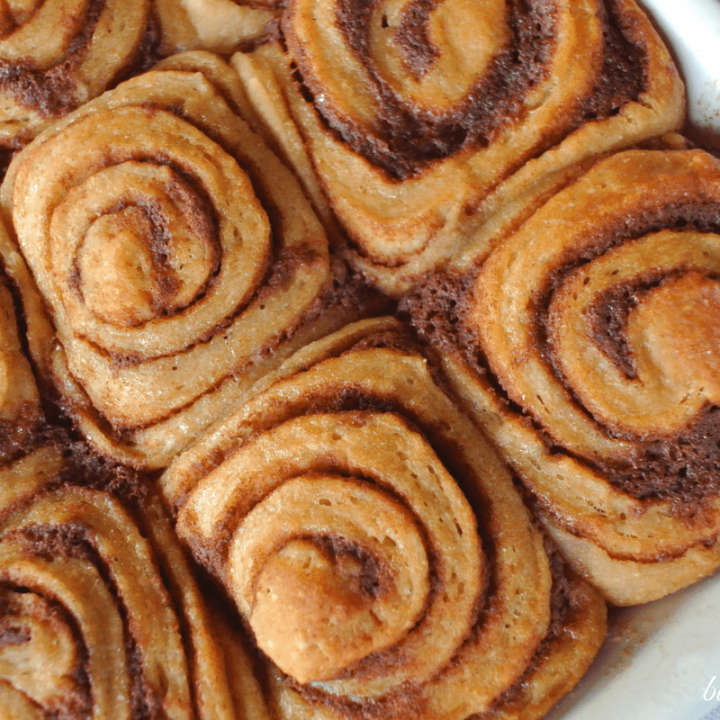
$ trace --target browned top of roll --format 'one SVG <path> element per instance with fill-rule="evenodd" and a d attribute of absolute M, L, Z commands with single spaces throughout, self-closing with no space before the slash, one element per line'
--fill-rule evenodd
<path fill-rule="evenodd" d="M 267 360 L 301 328 L 301 321 L 327 294 L 330 274 L 327 238 L 292 175 L 242 119 L 242 97 L 231 69 L 210 53 L 190 53 L 169 59 L 159 69 L 123 83 L 52 126 L 16 157 L 3 186 L 3 204 L 34 279 L 22 285 L 26 303 L 39 292 L 43 300 L 29 316 L 32 350 L 39 365 L 61 391 L 69 413 L 82 419 L 88 433 L 103 450 L 133 465 L 161 467 L 253 383 Z"/>
<path fill-rule="evenodd" d="M 347 110 L 347 101 L 333 100 L 351 75 L 342 65 L 315 66 L 314 62 L 322 52 L 306 45 L 322 32 L 303 27 L 304 2 L 293 0 L 284 18 L 283 27 L 301 79 L 308 89 L 322 118 L 350 147 L 397 179 L 410 178 L 434 160 L 446 158 L 464 148 L 483 148 L 492 143 L 506 124 L 521 123 L 526 112 L 527 94 L 548 78 L 559 26 L 568 21 L 560 18 L 567 11 L 562 3 L 532 2 L 485 3 L 475 13 L 458 3 L 458 7 L 418 1 L 411 3 L 401 12 L 378 3 L 338 2 L 334 9 L 336 30 L 347 46 L 347 63 L 358 63 L 365 67 L 361 96 L 367 95 L 375 115 L 366 123 Z M 567 121 L 566 133 L 588 119 L 603 119 L 615 113 L 627 102 L 636 101 L 644 87 L 646 67 L 645 49 L 630 42 L 614 7 L 598 3 L 592 8 L 602 23 L 602 38 L 598 45 L 597 80 Z M 440 95 L 431 99 L 422 97 L 423 81 Z M 461 61 L 453 44 L 465 44 L 466 59 Z M 418 103 L 411 102 L 412 88 L 419 94 Z M 466 82 L 461 94 L 454 86 Z M 443 27 L 442 22 L 454 22 L 452 28 Z M 441 80 L 431 78 L 442 73 L 446 88 Z M 404 82 L 392 73 L 406 75 Z"/>
<path fill-rule="evenodd" d="M 432 378 L 438 364 L 424 355 L 401 325 L 389 317 L 353 324 L 301 350 L 262 383 L 261 392 L 174 462 L 159 480 L 166 498 L 177 515 L 177 531 L 198 559 L 227 590 L 267 661 L 270 696 L 281 717 L 314 713 L 326 718 L 359 717 L 376 711 L 388 718 L 425 717 L 463 718 L 488 709 L 525 673 L 537 678 L 540 666 L 547 662 L 558 671 L 557 656 L 539 649 L 551 623 L 551 572 L 541 536 L 534 528 L 508 474 L 482 436 Z M 568 676 L 585 666 L 604 634 L 603 603 L 586 587 L 587 600 L 577 604 L 589 631 L 586 656 Z"/>
<path fill-rule="evenodd" d="M 660 37 L 634 0 L 549 0 L 476 3 L 465 1 L 354 4 L 351 0 L 292 0 L 281 20 L 287 51 L 279 41 L 233 58 L 259 121 L 297 170 L 319 210 L 342 227 L 348 258 L 372 284 L 397 297 L 422 275 L 469 246 L 484 254 L 593 157 L 678 128 L 684 113 L 683 84 Z"/>

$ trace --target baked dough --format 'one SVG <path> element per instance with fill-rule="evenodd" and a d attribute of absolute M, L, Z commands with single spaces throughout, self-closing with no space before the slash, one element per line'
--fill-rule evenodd
<path fill-rule="evenodd" d="M 33 278 L 17 277 L 28 311 L 32 354 L 43 375 L 58 389 L 67 412 L 75 418 L 91 441 L 104 453 L 134 467 L 164 467 L 175 454 L 238 401 L 255 380 L 294 349 L 340 324 L 325 233 L 291 174 L 241 119 L 242 95 L 232 70 L 209 52 L 175 56 L 162 68 L 126 82 L 54 125 L 15 158 L 0 192 L 3 212 Z"/>
<path fill-rule="evenodd" d="M 573 686 L 590 662 L 605 635 L 605 606 L 598 594 L 567 569 L 556 551 L 550 560 L 546 542 L 533 524 L 508 473 L 484 438 L 432 379 L 432 359 L 423 355 L 397 320 L 384 318 L 359 322 L 304 348 L 262 381 L 257 395 L 176 460 L 158 481 L 177 520 L 175 529 L 197 559 L 227 590 L 265 659 L 270 707 L 282 718 L 343 718 L 374 711 L 386 718 L 464 718 L 491 710 L 502 717 L 513 708 L 529 719 L 539 717 Z"/>
<path fill-rule="evenodd" d="M 530 489 L 540 518 L 578 570 L 617 604 L 635 604 L 658 598 L 713 572 L 720 564 L 720 481 L 718 477 L 718 333 L 720 238 L 720 162 L 701 150 L 633 150 L 606 158 L 555 196 L 479 266 L 466 257 L 449 273 L 435 277 L 406 304 L 425 337 L 445 348 L 444 365 L 459 395 Z"/>
<path fill-rule="evenodd" d="M 594 0 L 512 1 L 366 4 L 325 0 L 293 0 L 281 19 L 287 51 L 278 42 L 232 58 L 258 114 L 288 162 L 295 167 L 321 216 L 339 222 L 350 262 L 383 291 L 397 297 L 408 289 L 416 277 L 443 264 L 480 233 L 486 251 L 579 169 L 575 164 L 680 127 L 684 114 L 683 86 L 665 46 L 633 0 Z"/>

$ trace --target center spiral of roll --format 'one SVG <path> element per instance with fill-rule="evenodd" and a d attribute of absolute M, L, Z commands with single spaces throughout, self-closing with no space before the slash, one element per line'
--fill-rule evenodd
<path fill-rule="evenodd" d="M 211 53 L 193 52 L 178 55 L 154 70 L 120 84 L 44 131 L 10 166 L 0 197 L 33 280 L 23 285 L 23 293 L 43 298 L 33 318 L 31 353 L 65 395 L 84 431 L 102 451 L 137 467 L 162 467 L 205 426 L 221 415 L 270 366 L 287 353 L 297 334 L 311 328 L 303 323 L 326 294 L 330 269 L 327 237 L 290 172 L 243 119 L 238 82 L 230 67 Z"/>
<path fill-rule="evenodd" d="M 288 481 L 252 509 L 233 540 L 229 556 L 230 576 L 242 611 L 247 614 L 259 644 L 286 671 L 301 682 L 328 679 L 360 659 L 398 641 L 416 622 L 429 594 L 429 567 L 422 536 L 410 513 L 401 504 L 369 484 L 338 477 L 301 477 Z M 372 507 L 372 516 L 356 514 Z"/>
<path fill-rule="evenodd" d="M 102 321 L 118 326 L 136 326 L 155 318 L 172 315 L 190 305 L 207 286 L 218 266 L 219 249 L 215 242 L 213 223 L 193 189 L 169 167 L 129 161 L 101 171 L 70 192 L 53 218 L 54 235 L 63 247 L 71 246 L 74 238 L 81 238 L 75 260 L 79 292 L 93 316 Z M 128 188 L 122 200 L 118 200 L 118 188 Z M 97 213 L 107 207 L 98 218 Z"/>
<path fill-rule="evenodd" d="M 61 302 L 75 333 L 113 353 L 130 354 L 141 352 L 146 357 L 183 349 L 231 315 L 253 292 L 270 246 L 270 225 L 243 170 L 208 137 L 171 113 L 131 107 L 98 112 L 101 117 L 81 119 L 47 142 L 45 158 L 65 158 L 36 170 L 32 180 L 40 185 L 33 197 L 45 199 L 38 209 L 36 202 L 26 219 L 18 212 L 18 227 L 23 240 L 47 222 L 49 259 L 36 256 L 37 249 L 28 246 L 28 253 L 44 266 L 47 275 L 42 279 L 56 302 Z M 149 157 L 147 147 L 155 148 Z"/>
<path fill-rule="evenodd" d="M 558 366 L 572 384 L 574 392 L 601 422 L 611 427 L 624 426 L 638 434 L 649 431 L 662 432 L 688 422 L 705 404 L 718 402 L 718 329 L 715 319 L 720 308 L 720 288 L 715 278 L 720 268 L 717 237 L 709 233 L 666 231 L 647 235 L 609 253 L 574 271 L 552 299 L 548 312 L 551 319 L 549 337 Z M 581 350 L 591 337 L 595 340 L 597 351 Z M 619 312 L 620 299 L 629 300 L 629 309 Z M 653 257 L 653 268 L 644 268 L 648 257 Z"/>
<path fill-rule="evenodd" d="M 506 394 L 530 413 L 543 428 L 547 443 L 598 467 L 617 485 L 637 499 L 680 497 L 689 505 L 717 485 L 717 406 L 720 399 L 717 314 L 720 307 L 720 250 L 717 219 L 718 167 L 709 155 L 698 152 L 642 152 L 637 150 L 603 162 L 543 209 L 486 263 L 477 280 L 471 314 L 489 364 Z"/>
<path fill-rule="evenodd" d="M 269 691 L 284 717 L 468 718 L 494 709 L 511 686 L 530 685 L 555 619 L 554 578 L 541 534 L 533 526 L 508 473 L 470 421 L 433 380 L 428 359 L 417 350 L 405 328 L 392 318 L 377 318 L 352 324 L 302 349 L 281 368 L 264 391 L 241 407 L 209 436 L 179 457 L 159 479 L 164 496 L 177 516 L 176 530 L 195 557 L 226 589 L 266 660 Z"/>
<path fill-rule="evenodd" d="M 321 414 L 291 419 L 263 434 L 211 474 L 179 515 L 180 528 L 197 527 L 189 542 L 228 542 L 222 573 L 242 615 L 247 618 L 259 645 L 282 670 L 302 683 L 321 681 L 346 695 L 377 696 L 408 682 L 424 682 L 452 658 L 473 624 L 479 595 L 483 592 L 484 560 L 471 508 L 427 441 L 393 413 L 352 412 Z M 227 527 L 228 518 L 237 518 L 237 527 Z M 380 656 L 385 670 L 376 672 Z M 353 676 L 344 674 L 352 666 Z"/>

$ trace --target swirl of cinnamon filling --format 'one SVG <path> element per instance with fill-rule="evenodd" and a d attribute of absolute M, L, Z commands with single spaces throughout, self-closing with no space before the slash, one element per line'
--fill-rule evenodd
<path fill-rule="evenodd" d="M 114 480 L 102 465 L 88 475 L 92 460 L 80 467 L 70 464 L 61 445 L 47 445 L 0 471 L 0 702 L 1 716 L 26 720 L 54 718 L 132 718 L 161 717 L 176 720 L 234 720 L 245 715 L 247 703 L 232 689 L 226 674 L 230 659 L 216 642 L 214 626 L 158 497 L 148 487 L 122 470 Z M 121 483 L 133 482 L 127 501 L 120 500 L 102 486 Z M 234 641 L 227 636 L 223 642 L 232 646 Z"/>
<path fill-rule="evenodd" d="M 477 430 L 432 380 L 427 363 L 395 320 L 384 318 L 355 324 L 301 350 L 264 381 L 264 390 L 175 461 L 159 480 L 164 496 L 177 514 L 176 530 L 196 557 L 225 587 L 266 658 L 272 708 L 282 717 L 338 718 L 374 714 L 388 718 L 462 718 L 503 705 L 515 687 L 530 688 L 536 708 L 525 716 L 537 718 L 578 680 L 604 637 L 604 604 L 581 580 L 567 577 L 561 561 L 552 573 L 541 535 L 533 526 L 506 470 Z M 566 613 L 557 613 L 559 594 L 564 596 Z"/>
<path fill-rule="evenodd" d="M 145 58 L 157 52 L 158 38 L 151 22 L 151 0 L 6 0 L 0 4 L 0 147 L 15 149 L 25 143 L 51 122 L 99 95 L 123 74 L 143 65 Z"/>
<path fill-rule="evenodd" d="M 531 489 L 547 525 L 568 556 L 616 603 L 629 604 L 657 598 L 704 576 L 720 566 L 720 413 L 720 283 L 720 163 L 701 151 L 629 151 L 603 161 L 552 199 L 491 255 L 479 272 L 470 270 L 461 281 L 455 309 L 438 314 L 461 319 L 450 333 L 463 355 L 451 351 L 447 363 L 457 387 L 462 387 L 477 415 Z M 420 326 L 427 328 L 430 296 L 410 302 Z"/>
<path fill-rule="evenodd" d="M 237 399 L 271 363 L 277 364 L 306 333 L 324 334 L 333 313 L 320 305 L 330 279 L 326 236 L 294 178 L 238 115 L 241 98 L 233 72 L 215 56 L 199 53 L 176 57 L 161 69 L 130 80 L 51 127 L 15 158 L 2 189 L 2 204 L 43 301 L 29 281 L 22 284 L 25 302 L 39 309 L 28 314 L 32 351 L 40 367 L 56 384 L 67 408 L 93 443 L 103 452 L 134 466 L 160 467 Z M 302 321 L 311 310 L 323 317 L 311 325 Z"/>
<path fill-rule="evenodd" d="M 281 20 L 288 51 L 272 45 L 233 58 L 260 116 L 298 169 L 318 205 L 327 204 L 347 234 L 350 260 L 387 293 L 402 294 L 416 276 L 446 261 L 482 227 L 486 249 L 537 205 L 565 174 L 578 172 L 570 166 L 607 149 L 615 149 L 680 126 L 683 112 L 682 86 L 666 49 L 633 0 L 488 1 L 480 3 L 463 0 L 354 3 L 350 0 L 292 0 Z M 318 179 L 307 179 L 311 168 Z"/>

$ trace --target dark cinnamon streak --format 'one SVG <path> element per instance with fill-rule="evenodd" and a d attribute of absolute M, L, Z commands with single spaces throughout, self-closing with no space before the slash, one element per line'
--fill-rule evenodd
<path fill-rule="evenodd" d="M 639 303 L 644 290 L 657 285 L 657 281 L 650 280 L 640 284 L 636 282 L 613 285 L 598 296 L 589 309 L 590 320 L 593 326 L 594 343 L 612 360 L 614 365 L 630 380 L 637 378 L 637 369 L 632 349 L 628 342 L 625 332 L 630 314 Z"/>
<path fill-rule="evenodd" d="M 0 92 L 12 96 L 20 105 L 35 110 L 42 118 L 53 119 L 63 116 L 77 107 L 76 92 L 76 82 L 74 76 L 74 70 L 86 54 L 101 12 L 105 4 L 105 0 L 90 0 L 83 27 L 70 43 L 65 61 L 45 71 L 39 69 L 31 57 L 19 62 L 4 60 L 0 61 Z"/>
<path fill-rule="evenodd" d="M 85 11 L 82 27 L 69 43 L 64 61 L 46 70 L 41 70 L 31 56 L 19 61 L 0 60 L 0 93 L 10 95 L 19 105 L 37 112 L 42 118 L 55 119 L 64 116 L 78 107 L 75 72 L 86 56 L 100 17 L 106 6 L 106 0 L 90 0 Z M 142 38 L 135 51 L 126 64 L 118 70 L 114 78 L 110 78 L 106 89 L 113 87 L 123 80 L 146 71 L 159 61 L 163 55 L 161 48 L 161 33 L 155 13 L 151 12 Z"/>
<path fill-rule="evenodd" d="M 593 92 L 584 99 L 580 121 L 601 119 L 617 115 L 625 103 L 638 100 L 647 83 L 646 71 L 647 61 L 644 49 L 634 44 L 629 38 L 629 34 L 633 31 L 635 22 L 619 10 L 617 0 L 606 0 L 607 8 L 602 8 L 605 24 L 603 36 L 604 44 L 603 66 L 598 76 Z"/>
<path fill-rule="evenodd" d="M 8 622 L 8 617 L 4 614 L 0 622 L 0 650 L 10 646 L 17 646 L 22 645 L 30 641 L 31 637 L 31 633 L 27 628 L 14 626 Z"/>
<path fill-rule="evenodd" d="M 610 286 L 597 297 L 587 311 L 593 328 L 594 342 L 613 362 L 623 373 L 628 380 L 637 379 L 637 369 L 632 350 L 626 336 L 627 322 L 632 310 L 640 304 L 644 296 L 653 289 L 661 286 L 668 281 L 683 274 L 692 268 L 677 267 L 670 272 L 662 274 L 652 270 L 633 279 L 633 281 Z"/>
<path fill-rule="evenodd" d="M 431 68 L 433 63 L 441 54 L 440 49 L 431 43 L 428 26 L 430 13 L 440 0 L 414 0 L 407 8 L 400 26 L 394 34 L 394 38 L 401 51 L 406 71 L 417 80 L 421 79 Z"/>
<path fill-rule="evenodd" d="M 64 445 L 64 465 L 58 479 L 58 483 L 67 483 L 109 493 L 122 501 L 124 506 L 132 512 L 137 522 L 143 524 L 138 520 L 143 517 L 142 509 L 148 501 L 148 486 L 139 474 L 127 467 L 98 455 L 82 441 L 72 441 L 63 435 L 58 433 L 60 440 Z"/>
<path fill-rule="evenodd" d="M 88 51 L 90 43 L 94 35 L 101 14 L 106 4 L 106 0 L 90 0 L 85 11 L 85 19 L 80 30 L 70 43 L 68 50 L 68 56 L 72 61 L 73 65 L 79 63 L 86 55 Z"/>
<path fill-rule="evenodd" d="M 154 67 L 162 58 L 170 54 L 162 45 L 162 30 L 155 11 L 151 8 L 143 36 L 136 50 L 124 67 L 120 68 L 116 75 L 108 85 L 107 89 L 111 89 L 123 81 L 148 71 Z"/>
<path fill-rule="evenodd" d="M 76 84 L 69 61 L 45 71 L 38 70 L 31 60 L 20 62 L 0 60 L 0 92 L 11 97 L 21 106 L 34 110 L 42 117 L 52 119 L 65 115 L 77 107 L 76 94 Z"/>
<path fill-rule="evenodd" d="M 0 420 L 0 463 L 8 463 L 16 460 L 30 447 L 34 444 L 35 436 L 39 429 L 42 420 L 40 414 L 32 403 L 26 403 L 19 409 L 17 419 L 12 421 L 6 420 Z"/>

